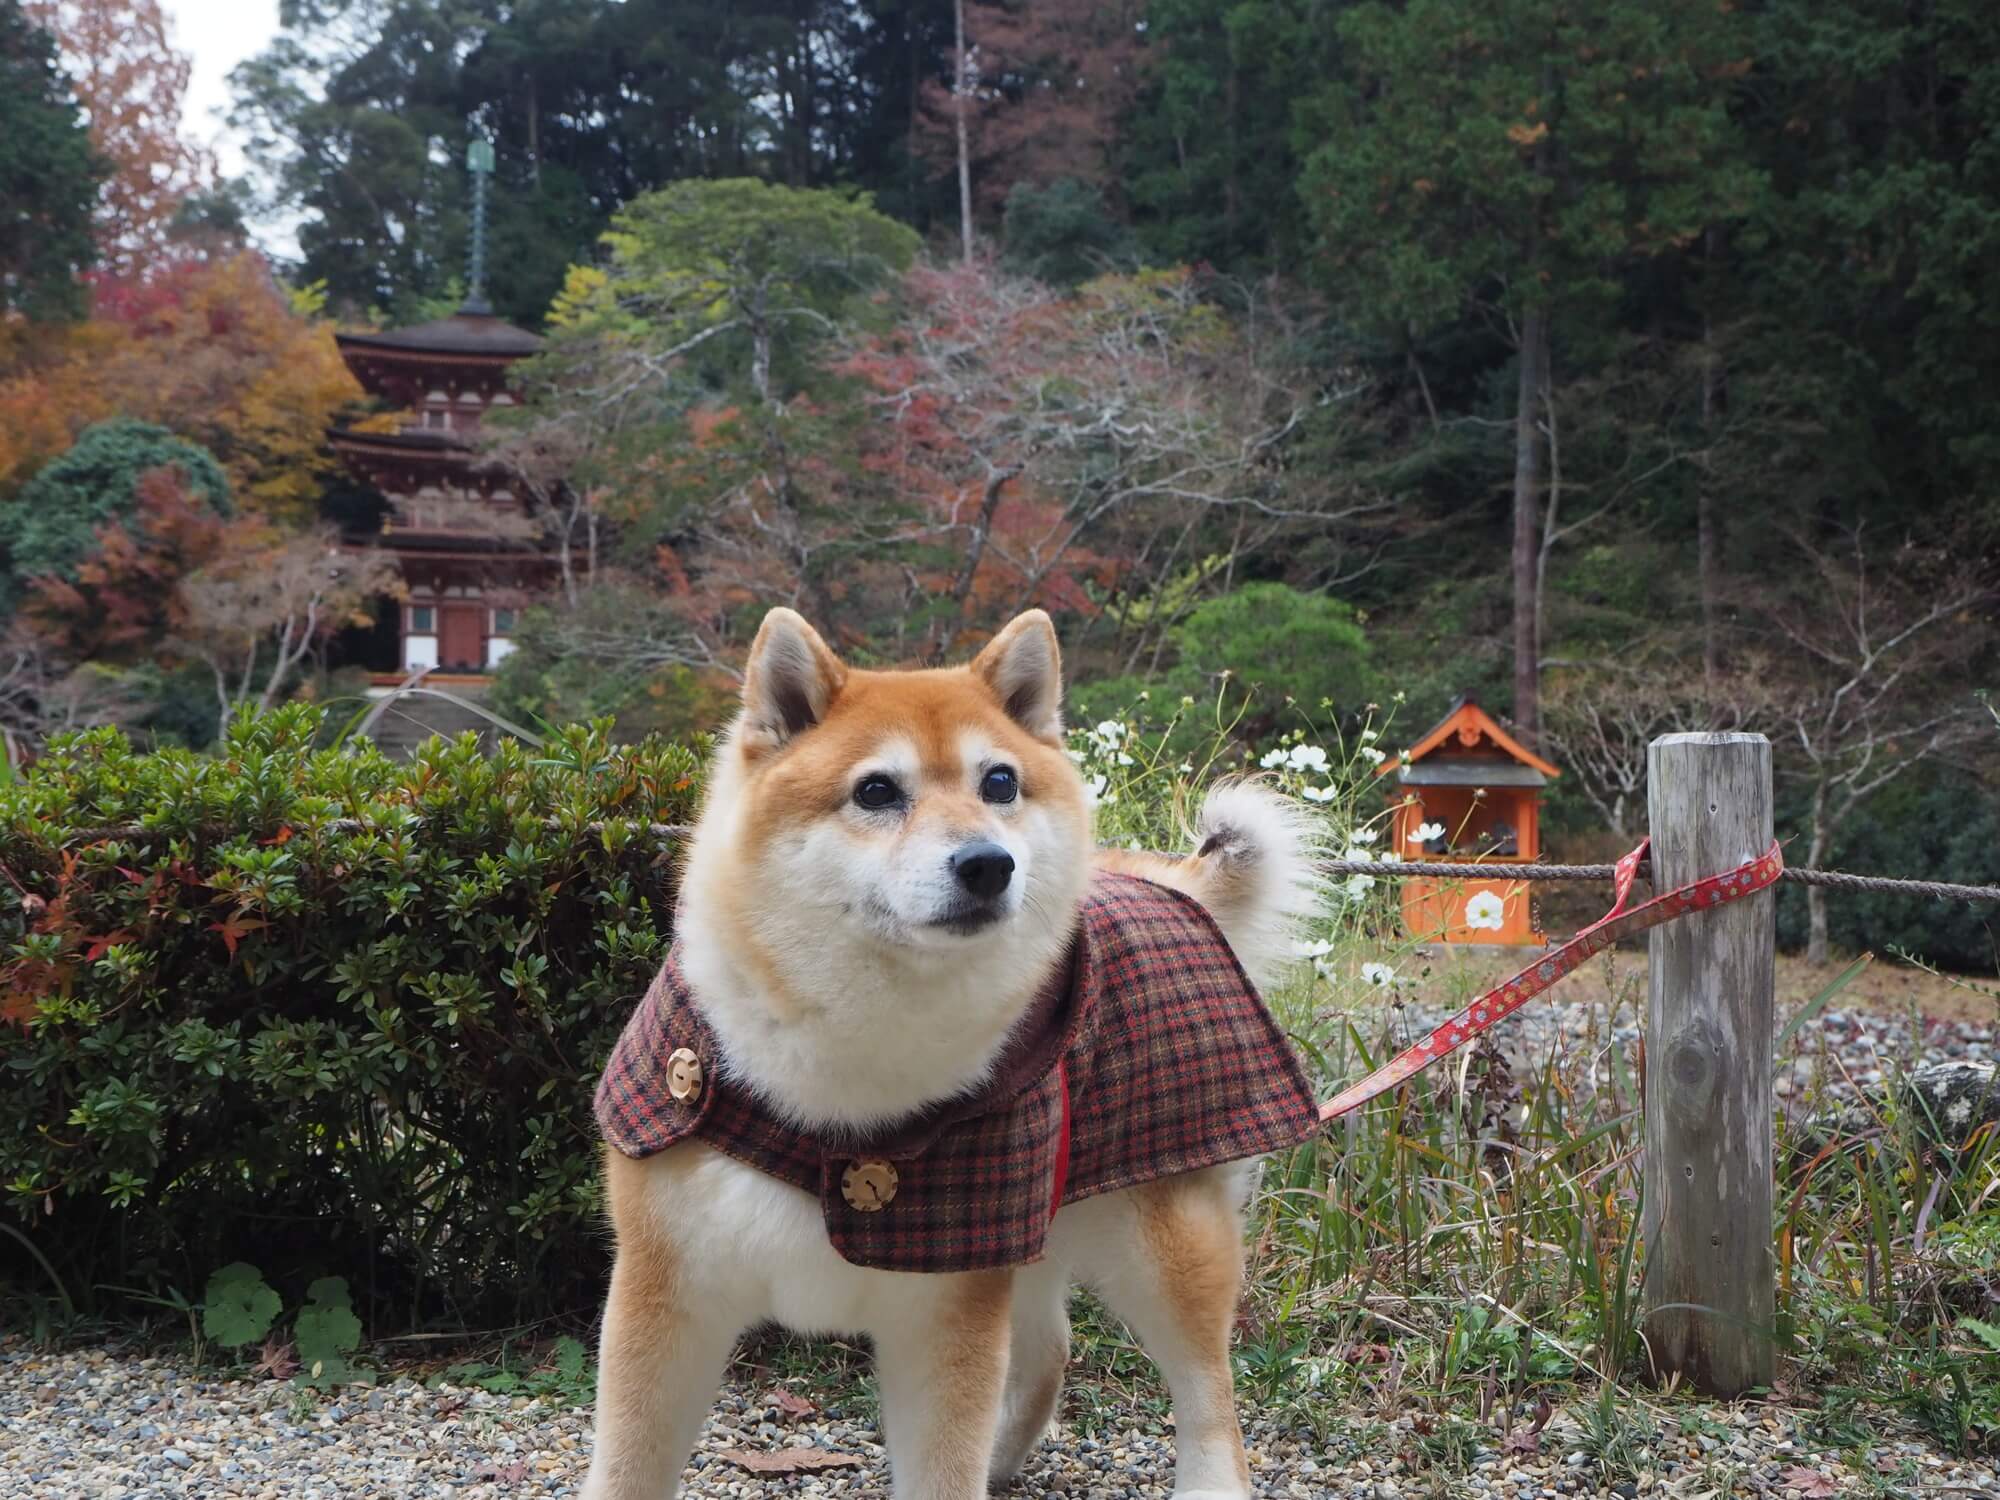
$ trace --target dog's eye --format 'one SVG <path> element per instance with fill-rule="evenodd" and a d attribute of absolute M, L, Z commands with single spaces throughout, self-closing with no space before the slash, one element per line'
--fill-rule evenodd
<path fill-rule="evenodd" d="M 981 796 L 990 803 L 1009 803 L 1015 800 L 1018 793 L 1018 782 L 1016 772 L 1010 767 L 1000 766 L 987 771 L 981 782 Z"/>
<path fill-rule="evenodd" d="M 880 810 L 892 807 L 900 803 L 903 797 L 902 790 L 894 780 L 882 775 L 870 775 L 862 779 L 857 785 L 853 794 L 855 802 L 865 809 Z"/>

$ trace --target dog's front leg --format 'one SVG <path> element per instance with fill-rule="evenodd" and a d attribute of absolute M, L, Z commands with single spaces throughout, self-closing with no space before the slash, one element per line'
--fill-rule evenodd
<path fill-rule="evenodd" d="M 1006 1270 L 944 1275 L 912 1274 L 894 1320 L 873 1330 L 885 1433 L 896 1500 L 980 1500 L 986 1493 L 1007 1371 L 1012 1272 Z"/>
<path fill-rule="evenodd" d="M 1237 1187 L 1227 1168 L 1211 1170 L 1140 1186 L 1120 1195 L 1105 1212 L 1130 1217 L 1100 1239 L 1090 1279 L 1112 1310 L 1130 1326 L 1167 1378 L 1173 1401 L 1176 1435 L 1176 1500 L 1248 1500 L 1251 1485 L 1234 1397 L 1229 1345 L 1242 1273 L 1242 1230 L 1236 1207 Z"/>
<path fill-rule="evenodd" d="M 657 1166 L 611 1156 L 606 1175 L 618 1246 L 604 1316 L 597 1385 L 593 1458 L 581 1500 L 672 1500 L 700 1427 L 711 1409 L 739 1324 L 690 1283 L 688 1259 L 667 1229 Z"/>

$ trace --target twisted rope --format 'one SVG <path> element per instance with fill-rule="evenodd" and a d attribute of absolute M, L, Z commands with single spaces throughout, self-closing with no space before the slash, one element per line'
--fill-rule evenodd
<path fill-rule="evenodd" d="M 1616 868 L 1610 864 L 1507 864 L 1476 862 L 1328 860 L 1318 866 L 1324 874 L 1339 876 L 1359 874 L 1383 878 L 1422 876 L 1462 879 L 1544 881 L 1610 881 Z M 1871 876 L 1787 866 L 1779 878 L 1783 882 L 1841 890 L 1923 896 L 1931 899 L 2000 904 L 2000 887 Z M 1650 861 L 1640 863 L 1640 873 L 1651 882 Z"/>
<path fill-rule="evenodd" d="M 1322 873 L 1339 877 L 1361 875 L 1384 879 L 1416 877 L 1543 882 L 1611 881 L 1616 867 L 1610 864 L 1566 864 L 1334 859 L 1321 862 L 1318 867 Z M 1918 896 L 1941 901 L 2000 904 L 2000 887 L 1852 874 L 1786 866 L 1780 881 L 1835 890 Z M 616 827 L 638 832 L 669 845 L 677 842 L 693 831 L 689 826 L 613 819 L 569 825 L 551 817 L 540 821 L 549 831 L 578 831 L 595 836 Z M 62 840 L 63 846 L 159 837 L 168 830 L 133 824 L 74 830 Z M 341 817 L 313 825 L 312 832 L 392 831 L 397 825 Z M 1641 863 L 1641 875 L 1650 881 L 1650 863 Z M 235 836 L 235 830 L 217 830 L 222 837 Z"/>

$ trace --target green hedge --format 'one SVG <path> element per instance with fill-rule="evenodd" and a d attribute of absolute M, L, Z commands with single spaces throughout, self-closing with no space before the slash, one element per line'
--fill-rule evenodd
<path fill-rule="evenodd" d="M 566 728 L 540 749 L 433 743 L 408 764 L 389 761 L 365 743 L 315 750 L 316 712 L 295 708 L 240 722 L 216 754 L 136 753 L 117 731 L 97 730 L 58 744 L 24 781 L 0 792 L 0 919 L 9 958 L 0 980 L 0 1225 L 0 1250 L 46 1286 L 31 1246 L 80 1304 L 112 1285 L 194 1294 L 217 1266 L 251 1260 L 289 1292 L 324 1274 L 346 1276 L 376 1325 L 439 1318 L 519 1318 L 587 1303 L 599 1293 L 604 1257 L 589 1090 L 618 1029 L 662 957 L 670 924 L 670 850 L 645 825 L 686 822 L 694 807 L 697 751 L 656 741 L 613 748 L 604 726 Z"/>

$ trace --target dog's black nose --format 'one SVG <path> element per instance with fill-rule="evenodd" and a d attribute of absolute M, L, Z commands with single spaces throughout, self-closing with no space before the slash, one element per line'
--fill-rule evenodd
<path fill-rule="evenodd" d="M 983 900 L 990 900 L 1000 894 L 1008 886 L 1015 864 L 1012 854 L 997 844 L 989 841 L 976 841 L 962 846 L 951 856 L 951 867 L 956 877 L 965 888 Z"/>

